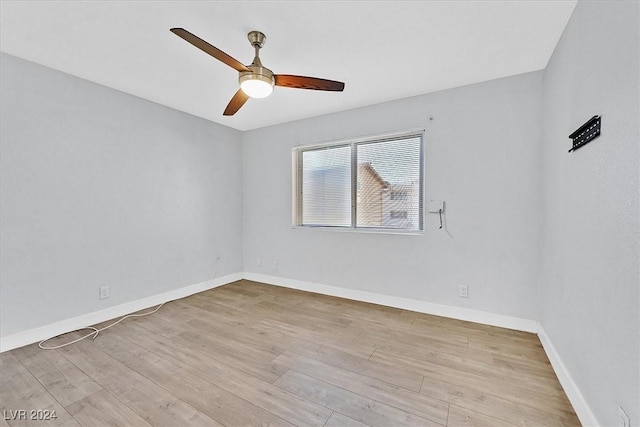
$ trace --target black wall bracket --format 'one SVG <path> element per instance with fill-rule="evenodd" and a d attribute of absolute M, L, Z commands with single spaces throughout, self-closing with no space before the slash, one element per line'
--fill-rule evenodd
<path fill-rule="evenodd" d="M 590 142 L 599 136 L 601 132 L 601 116 L 596 115 L 571 134 L 569 136 L 573 142 L 573 146 L 568 152 L 574 151 Z"/>

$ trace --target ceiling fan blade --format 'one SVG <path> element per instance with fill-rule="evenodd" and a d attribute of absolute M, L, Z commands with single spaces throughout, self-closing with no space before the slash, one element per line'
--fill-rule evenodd
<path fill-rule="evenodd" d="M 318 78 L 302 76 L 278 74 L 279 75 L 274 75 L 275 79 L 275 85 L 280 86 L 301 89 L 307 89 L 327 91 L 343 91 L 345 84 L 341 82 Z"/>
<path fill-rule="evenodd" d="M 182 28 L 173 28 L 169 30 L 191 44 L 238 71 L 250 71 L 247 67 L 229 55 L 193 34 Z"/>
<path fill-rule="evenodd" d="M 244 93 L 240 88 L 233 97 L 227 106 L 223 114 L 223 115 L 228 116 L 234 115 L 246 102 L 250 97 Z"/>

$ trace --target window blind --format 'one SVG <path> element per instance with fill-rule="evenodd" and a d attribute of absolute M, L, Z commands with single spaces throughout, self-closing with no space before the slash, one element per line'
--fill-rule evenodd
<path fill-rule="evenodd" d="M 294 193 L 294 225 L 314 227 L 336 227 L 357 229 L 401 230 L 422 231 L 423 215 L 423 163 L 422 133 L 346 143 L 332 144 L 316 147 L 294 149 L 294 158 L 296 163 L 294 183 L 298 191 Z"/>

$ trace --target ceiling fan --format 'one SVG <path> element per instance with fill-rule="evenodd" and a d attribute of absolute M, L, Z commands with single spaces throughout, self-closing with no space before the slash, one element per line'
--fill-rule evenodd
<path fill-rule="evenodd" d="M 282 74 L 275 74 L 269 69 L 263 66 L 259 57 L 259 49 L 263 47 L 267 37 L 262 32 L 254 31 L 248 32 L 248 38 L 255 51 L 255 56 L 252 63 L 246 66 L 224 52 L 182 28 L 172 28 L 170 31 L 210 55 L 233 68 L 239 72 L 240 89 L 234 95 L 223 113 L 226 116 L 234 115 L 246 102 L 250 97 L 257 98 L 263 98 L 268 96 L 272 93 L 274 85 L 299 89 L 307 89 L 327 91 L 343 91 L 345 86 L 343 82 L 311 77 Z"/>

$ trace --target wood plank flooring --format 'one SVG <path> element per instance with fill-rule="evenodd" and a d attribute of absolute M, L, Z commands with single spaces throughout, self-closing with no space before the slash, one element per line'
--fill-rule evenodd
<path fill-rule="evenodd" d="M 59 350 L 43 351 L 36 344 L 0 354 L 0 426 L 46 425 L 67 426 L 317 426 L 333 427 L 368 426 L 577 426 L 581 425 L 554 373 L 536 335 L 277 287 L 248 281 L 241 281 L 169 303 L 150 316 L 129 319 L 101 333 L 96 340 L 88 339 Z M 56 411 L 56 420 L 30 420 L 30 410 Z M 54 345 L 78 336 L 74 332 L 49 343 Z M 26 409 L 26 420 L 14 415 Z"/>

